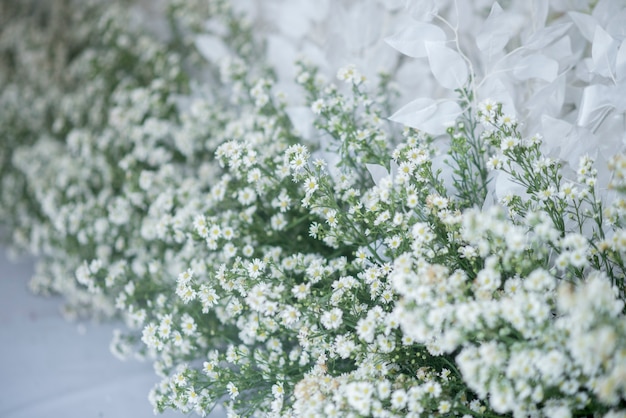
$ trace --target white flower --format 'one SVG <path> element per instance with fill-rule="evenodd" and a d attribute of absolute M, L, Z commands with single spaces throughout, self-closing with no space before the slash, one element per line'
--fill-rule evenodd
<path fill-rule="evenodd" d="M 407 394 L 405 390 L 403 389 L 394 390 L 391 396 L 391 404 L 394 409 L 400 410 L 404 408 L 407 402 Z"/>
<path fill-rule="evenodd" d="M 281 313 L 281 317 L 284 324 L 289 326 L 295 323 L 297 323 L 301 316 L 301 312 L 294 307 L 292 306 L 287 306 Z"/>
<path fill-rule="evenodd" d="M 479 291 L 488 292 L 493 292 L 499 287 L 501 283 L 500 274 L 496 271 L 490 268 L 486 268 L 478 272 L 475 282 Z"/>
<path fill-rule="evenodd" d="M 372 320 L 363 318 L 357 322 L 356 330 L 359 338 L 369 343 L 373 342 L 375 333 L 375 324 Z"/>
<path fill-rule="evenodd" d="M 247 187 L 238 191 L 237 195 L 238 197 L 238 201 L 243 205 L 249 205 L 255 202 L 256 198 L 257 198 L 256 194 L 253 189 Z"/>
<path fill-rule="evenodd" d="M 255 259 L 248 263 L 247 270 L 251 278 L 257 278 L 264 272 L 266 264 L 261 260 L 259 259 Z"/>
<path fill-rule="evenodd" d="M 193 278 L 194 273 L 192 269 L 187 269 L 187 270 L 179 274 L 177 279 L 177 283 L 180 285 L 186 285 L 190 284 L 190 283 Z"/>
<path fill-rule="evenodd" d="M 218 374 L 215 369 L 216 369 L 216 365 L 214 362 L 210 361 L 205 361 L 203 364 L 203 371 L 206 375 L 212 379 L 218 378 Z"/>
<path fill-rule="evenodd" d="M 356 344 L 353 342 L 351 338 L 345 335 L 338 335 L 335 340 L 334 348 L 337 353 L 340 357 L 345 359 L 350 357 L 356 348 Z"/>
<path fill-rule="evenodd" d="M 183 315 L 181 327 L 183 331 L 186 335 L 192 335 L 196 332 L 197 325 L 192 317 L 187 314 Z"/>
<path fill-rule="evenodd" d="M 349 405 L 362 415 L 368 415 L 371 407 L 372 397 L 376 391 L 369 382 L 351 382 L 344 386 L 344 395 Z"/>
<path fill-rule="evenodd" d="M 322 324 L 328 329 L 337 329 L 342 323 L 343 311 L 338 308 L 334 308 L 326 312 L 322 315 L 321 320 Z"/>
<path fill-rule="evenodd" d="M 230 381 L 227 385 L 227 390 L 229 395 L 232 400 L 236 399 L 239 394 L 239 391 L 235 384 L 231 382 Z"/>
<path fill-rule="evenodd" d="M 324 110 L 325 106 L 324 100 L 322 99 L 318 99 L 314 101 L 311 106 L 311 110 L 317 115 L 320 115 L 323 110 Z"/>
<path fill-rule="evenodd" d="M 356 70 L 355 66 L 351 64 L 345 67 L 340 68 L 337 73 L 337 77 L 338 79 L 347 83 L 357 85 L 365 81 L 365 78 Z"/>
<path fill-rule="evenodd" d="M 491 157 L 490 157 L 487 162 L 487 167 L 492 170 L 501 170 L 507 158 L 502 155 L 495 155 Z"/>
<path fill-rule="evenodd" d="M 190 286 L 182 284 L 178 284 L 176 287 L 176 294 L 182 299 L 184 303 L 188 303 L 196 298 L 196 293 L 194 289 Z"/>

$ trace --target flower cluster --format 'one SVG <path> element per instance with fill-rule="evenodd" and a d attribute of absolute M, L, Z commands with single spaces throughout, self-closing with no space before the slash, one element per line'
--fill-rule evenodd
<path fill-rule="evenodd" d="M 160 12 L 160 22 L 136 31 L 126 21 L 121 6 L 78 2 L 67 22 L 81 22 L 63 45 L 73 51 L 62 61 L 45 61 L 50 42 L 15 5 L 16 29 L 0 32 L 0 53 L 14 57 L 14 67 L 1 68 L 2 136 L 2 215 L 17 247 L 42 257 L 31 286 L 42 293 L 55 292 L 65 296 L 69 313 L 122 317 L 127 329 L 116 333 L 110 347 L 116 356 L 150 359 L 160 380 L 148 396 L 156 411 L 171 409 L 204 415 L 223 402 L 230 416 L 319 417 L 513 416 L 517 417 L 624 416 L 626 412 L 626 231 L 626 156 L 583 147 L 566 157 L 566 140 L 615 135 L 626 110 L 612 91 L 624 81 L 624 35 L 618 28 L 626 10 L 606 1 L 564 14 L 562 4 L 512 2 L 507 8 L 427 1 L 367 6 L 395 22 L 411 22 L 386 42 L 415 61 L 395 57 L 396 66 L 377 75 L 349 64 L 329 72 L 315 59 L 299 58 L 293 65 L 293 85 L 275 63 L 276 31 L 305 44 L 305 35 L 283 22 L 277 29 L 264 27 L 263 13 L 248 18 L 227 2 L 172 1 Z M 411 94 L 403 85 L 407 72 L 425 73 L 427 97 L 418 98 L 391 115 L 401 97 Z M 35 58 L 58 67 L 61 82 L 53 90 L 44 75 L 20 71 Z M 324 19 L 312 11 L 305 23 L 312 32 Z M 566 109 L 576 105 L 578 131 Z M 579 67 L 564 50 L 578 51 Z M 267 50 L 257 34 L 269 32 Z M 137 4 L 138 19 L 151 11 Z M 536 104 L 557 92 L 557 101 Z M 328 14 L 339 7 L 320 2 Z"/>

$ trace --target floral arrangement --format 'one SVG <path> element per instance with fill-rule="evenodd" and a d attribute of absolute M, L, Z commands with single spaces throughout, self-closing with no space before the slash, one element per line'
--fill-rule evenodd
<path fill-rule="evenodd" d="M 59 17 L 55 6 L 39 6 L 48 20 L 72 24 L 63 43 L 53 47 L 25 10 L 30 3 L 11 6 L 15 24 L 0 32 L 0 54 L 11 58 L 0 73 L 2 88 L 1 216 L 14 248 L 39 254 L 38 270 L 30 285 L 37 292 L 63 294 L 69 316 L 123 317 L 128 328 L 116 334 L 110 347 L 116 356 L 149 359 L 161 380 L 148 396 L 156 412 L 171 409 L 204 415 L 223 402 L 230 416 L 325 417 L 513 416 L 518 417 L 626 416 L 626 231 L 626 156 L 622 153 L 625 135 L 626 7 L 618 1 L 544 2 L 368 1 L 364 7 L 346 2 L 276 1 L 250 9 L 235 1 L 116 4 L 75 1 L 69 15 Z M 344 28 L 356 30 L 333 50 L 323 38 Z M 304 9 L 298 20 L 267 23 L 278 11 L 287 18 Z M 382 56 L 387 67 L 377 75 L 371 69 Z M 135 33 L 127 19 L 144 22 Z"/>

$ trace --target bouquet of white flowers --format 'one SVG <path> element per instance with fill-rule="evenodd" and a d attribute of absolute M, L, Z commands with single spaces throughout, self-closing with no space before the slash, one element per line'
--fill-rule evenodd
<path fill-rule="evenodd" d="M 1 69 L 3 122 L 1 213 L 15 245 L 42 257 L 32 288 L 65 295 L 69 313 L 123 317 L 128 329 L 115 334 L 111 347 L 116 356 L 149 358 L 161 380 L 148 396 L 157 412 L 168 408 L 205 415 L 222 401 L 230 416 L 325 417 L 513 416 L 517 417 L 626 416 L 626 231 L 626 157 L 622 153 L 625 128 L 626 6 L 617 1 L 547 2 L 367 1 L 364 7 L 348 2 L 270 1 L 246 9 L 247 2 L 174 2 L 132 6 L 134 20 L 152 23 L 132 32 L 120 5 L 77 2 L 68 22 L 81 22 L 60 47 L 68 51 L 60 63 L 43 54 L 51 45 L 15 5 L 16 28 L 0 32 L 0 51 L 14 63 Z M 58 69 L 59 83 L 51 83 L 42 69 L 21 70 L 36 58 Z M 372 69 L 383 58 L 383 73 Z"/>

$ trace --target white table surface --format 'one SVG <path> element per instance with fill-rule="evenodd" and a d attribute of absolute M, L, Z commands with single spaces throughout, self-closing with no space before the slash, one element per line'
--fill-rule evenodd
<path fill-rule="evenodd" d="M 16 263 L 8 261 L 4 250 L 0 247 L 0 418 L 38 418 L 42 417 L 85 418 L 131 418 L 155 417 L 147 397 L 149 390 L 159 379 L 154 373 L 150 363 L 131 360 L 123 362 L 114 357 L 109 350 L 109 344 L 115 324 L 71 323 L 64 320 L 60 314 L 61 298 L 45 298 L 31 294 L 26 287 L 33 270 L 33 260 L 23 260 Z M 169 418 L 186 416 L 170 411 L 160 416 Z M 224 412 L 215 410 L 211 417 L 216 418 L 224 416 Z"/>

